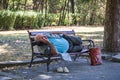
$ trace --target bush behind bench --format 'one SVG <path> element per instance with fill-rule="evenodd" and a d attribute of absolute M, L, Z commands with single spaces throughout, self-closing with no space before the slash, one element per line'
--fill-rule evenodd
<path fill-rule="evenodd" d="M 82 16 L 82 15 L 78 13 L 74 14 L 70 13 L 71 14 L 66 14 L 64 17 L 62 14 L 61 18 L 62 16 L 62 19 L 60 19 L 60 13 L 54 14 L 50 13 L 44 14 L 39 12 L 29 11 L 13 11 L 5 10 L 1 10 L 0 13 L 0 30 L 8 30 L 25 29 L 29 28 L 30 29 L 36 29 L 46 26 L 57 26 L 59 24 L 59 26 L 61 26 L 74 25 L 76 23 L 78 25 L 88 24 L 89 20 L 89 19 L 88 17 L 87 21 L 83 21 Z M 100 22 L 95 22 L 98 23 Z M 60 22 L 60 24 L 58 23 Z"/>

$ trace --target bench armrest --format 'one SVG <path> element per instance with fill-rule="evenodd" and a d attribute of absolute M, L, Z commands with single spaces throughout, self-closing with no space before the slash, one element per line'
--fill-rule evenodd
<path fill-rule="evenodd" d="M 84 47 L 85 42 L 89 43 L 87 45 L 86 44 L 87 48 L 95 47 L 95 44 L 93 40 L 82 40 L 83 44 Z"/>

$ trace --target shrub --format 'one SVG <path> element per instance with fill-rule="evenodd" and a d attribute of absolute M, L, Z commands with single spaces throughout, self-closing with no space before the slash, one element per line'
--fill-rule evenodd
<path fill-rule="evenodd" d="M 38 13 L 37 18 L 38 16 L 38 21 L 37 25 L 40 27 L 43 27 L 45 23 L 45 15 L 43 14 Z"/>
<path fill-rule="evenodd" d="M 38 18 L 36 17 L 38 17 L 36 12 L 32 12 L 32 11 L 27 12 L 25 11 L 26 12 L 21 11 L 23 12 L 20 11 L 18 12 L 16 12 L 16 18 L 15 25 L 15 29 L 21 29 L 32 28 L 32 29 L 34 28 L 38 28 L 37 22 L 38 24 Z"/>
<path fill-rule="evenodd" d="M 13 30 L 14 29 L 14 25 L 16 17 L 14 13 L 15 12 L 7 11 L 2 10 L 1 12 L 0 10 L 0 29 L 3 30 Z"/>

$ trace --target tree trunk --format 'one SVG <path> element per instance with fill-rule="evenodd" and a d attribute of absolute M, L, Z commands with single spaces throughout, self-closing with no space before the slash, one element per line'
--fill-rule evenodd
<path fill-rule="evenodd" d="M 64 20 L 65 20 L 66 13 L 65 9 L 66 11 L 67 3 L 70 1 L 65 0 L 64 5 L 65 6 L 62 6 L 60 13 L 59 21 L 58 22 L 58 26 L 61 25 L 63 25 Z"/>
<path fill-rule="evenodd" d="M 8 4 L 9 0 L 0 0 L 0 9 L 7 9 L 8 8 Z"/>
<path fill-rule="evenodd" d="M 105 51 L 112 52 L 120 52 L 120 0 L 107 0 L 106 11 L 105 20 L 104 35 L 104 41 L 103 46 Z"/>
<path fill-rule="evenodd" d="M 41 0 L 41 12 L 44 13 L 45 11 L 46 0 Z"/>
<path fill-rule="evenodd" d="M 8 4 L 9 0 L 3 0 L 3 9 L 7 9 L 8 8 Z"/>
<path fill-rule="evenodd" d="M 26 10 L 27 0 L 25 0 L 24 6 L 24 10 Z"/>
<path fill-rule="evenodd" d="M 33 10 L 37 11 L 38 7 L 37 4 L 37 0 L 33 0 Z"/>
<path fill-rule="evenodd" d="M 96 0 L 92 0 L 91 2 L 92 8 L 90 14 L 90 18 L 89 25 L 93 25 L 95 22 L 96 10 L 97 5 L 96 7 L 97 4 Z"/>
<path fill-rule="evenodd" d="M 71 12 L 74 13 L 75 12 L 74 5 L 74 0 L 69 1 L 71 2 Z"/>
<path fill-rule="evenodd" d="M 3 1 L 1 0 L 0 1 L 0 10 L 3 9 L 3 4 L 2 6 Z"/>

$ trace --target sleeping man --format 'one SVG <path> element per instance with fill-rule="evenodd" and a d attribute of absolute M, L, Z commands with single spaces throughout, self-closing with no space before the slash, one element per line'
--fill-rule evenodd
<path fill-rule="evenodd" d="M 72 61 L 70 56 L 68 52 L 72 52 L 81 51 L 82 49 L 81 45 L 82 43 L 80 38 L 78 37 L 76 38 L 72 36 L 70 37 L 64 34 L 58 33 L 48 33 L 46 34 L 37 34 L 34 39 L 36 40 L 34 41 L 38 41 L 43 42 L 43 43 L 48 45 L 50 49 L 50 53 L 51 52 L 53 56 L 60 54 L 62 57 L 64 61 Z M 68 68 L 66 67 L 59 67 L 58 69 L 57 67 L 57 72 L 69 72 Z M 42 46 L 41 48 L 40 45 L 38 49 L 44 53 L 44 52 L 46 48 L 45 47 L 47 46 Z"/>

